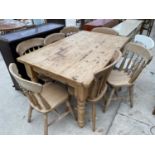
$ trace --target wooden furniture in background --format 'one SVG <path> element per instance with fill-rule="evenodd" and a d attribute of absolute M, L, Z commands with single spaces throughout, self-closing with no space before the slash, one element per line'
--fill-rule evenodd
<path fill-rule="evenodd" d="M 143 22 L 142 26 L 140 30 L 140 34 L 142 34 L 146 29 L 147 33 L 147 36 L 150 36 L 153 26 L 154 22 L 154 19 L 147 19 L 143 20 Z"/>
<path fill-rule="evenodd" d="M 111 101 L 114 94 L 117 90 L 119 88 L 124 86 L 128 87 L 129 91 L 130 103 L 130 107 L 133 107 L 133 92 L 134 82 L 138 77 L 142 71 L 150 61 L 151 61 L 152 57 L 149 51 L 145 48 L 135 43 L 129 43 L 125 46 L 124 50 L 125 50 L 123 54 L 124 54 L 124 56 L 122 61 L 120 64 L 119 69 L 115 70 L 112 71 L 108 79 L 108 83 L 112 89 L 109 97 L 104 107 L 104 112 L 106 111 Z M 127 64 L 126 62 L 127 60 Z"/>
<path fill-rule="evenodd" d="M 94 28 L 99 27 L 107 27 L 111 28 L 118 24 L 119 24 L 119 20 L 115 19 L 98 19 L 94 20 L 84 25 L 83 28 L 85 30 L 90 31 Z"/>
<path fill-rule="evenodd" d="M 118 35 L 118 33 L 114 30 L 112 28 L 102 27 L 96 27 L 98 28 L 94 28 L 93 27 L 92 32 L 96 32 L 101 33 L 114 35 Z"/>
<path fill-rule="evenodd" d="M 45 46 L 49 44 L 53 43 L 64 38 L 65 38 L 65 34 L 63 33 L 54 33 L 52 34 L 47 36 L 44 40 L 44 44 Z"/>
<path fill-rule="evenodd" d="M 33 38 L 22 42 L 17 45 L 16 51 L 19 55 L 20 56 L 21 56 L 36 50 L 37 49 L 38 49 L 44 46 L 44 38 Z"/>
<path fill-rule="evenodd" d="M 0 35 L 3 35 L 10 32 L 15 32 L 13 31 L 19 30 L 27 27 L 26 26 L 23 22 L 21 22 L 16 20 L 10 19 L 3 19 L 5 20 L 0 20 Z"/>
<path fill-rule="evenodd" d="M 113 27 L 114 30 L 121 36 L 130 37 L 131 39 L 135 37 L 134 36 L 138 33 L 139 33 L 141 26 L 143 22 L 144 21 L 138 20 L 124 20 L 123 22 Z"/>
<path fill-rule="evenodd" d="M 60 32 L 65 34 L 65 36 L 69 36 L 78 32 L 79 32 L 79 29 L 77 27 L 71 26 L 67 26 L 69 27 L 64 27 Z"/>
<path fill-rule="evenodd" d="M 47 23 L 49 24 L 46 24 L 32 28 L 15 32 L 7 34 L 0 36 L 0 50 L 1 52 L 7 67 L 8 67 L 10 63 L 16 63 L 17 66 L 20 73 L 24 78 L 29 79 L 25 70 L 25 67 L 21 64 L 16 61 L 16 58 L 19 56 L 16 51 L 16 46 L 21 42 L 25 40 L 26 40 L 37 37 L 45 37 L 50 34 L 53 33 L 59 32 L 64 26 L 65 25 L 51 23 Z M 14 85 L 16 89 L 20 89 L 16 81 L 12 78 Z"/>
<path fill-rule="evenodd" d="M 128 42 L 128 38 L 124 37 L 103 34 L 101 33 L 94 33 L 86 31 L 80 31 L 80 32 L 65 38 L 58 42 L 44 47 L 36 51 L 23 56 L 18 58 L 17 60 L 25 65 L 28 74 L 32 81 L 37 81 L 37 74 L 35 73 L 40 73 L 51 78 L 61 82 L 71 87 L 75 90 L 75 94 L 74 94 L 77 99 L 77 103 L 78 121 L 80 127 L 83 127 L 85 123 L 85 106 L 86 100 L 88 96 L 88 91 L 91 83 L 94 77 L 94 73 L 104 68 L 111 60 L 116 49 L 120 49 Z"/>
<path fill-rule="evenodd" d="M 109 66 L 107 66 L 103 69 L 99 71 L 94 74 L 94 79 L 90 88 L 90 90 L 89 95 L 87 101 L 92 103 L 92 130 L 95 131 L 96 127 L 96 104 L 99 100 L 103 99 L 103 97 L 105 94 L 107 90 L 107 85 L 106 83 L 109 76 L 114 66 L 119 60 L 120 59 L 122 54 L 121 53 L 121 52 L 117 50 L 114 54 L 113 58 L 112 59 L 108 65 Z"/>
<path fill-rule="evenodd" d="M 23 79 L 19 73 L 18 72 L 17 66 L 13 63 L 12 62 L 9 66 L 9 70 L 11 74 L 15 79 L 16 80 L 23 91 L 23 92 L 28 98 L 30 102 L 30 106 L 28 114 L 28 122 L 31 122 L 32 110 L 34 109 L 44 115 L 44 134 L 47 135 L 48 133 L 48 113 L 52 111 L 53 111 L 57 112 L 60 116 L 59 116 L 57 120 L 59 120 L 70 113 L 74 116 L 72 108 L 69 102 L 69 97 L 67 92 L 64 88 L 59 86 L 54 83 L 45 83 L 44 85 L 34 82 Z M 66 103 L 67 109 L 69 109 L 62 114 L 61 115 L 55 109 L 63 103 Z"/>

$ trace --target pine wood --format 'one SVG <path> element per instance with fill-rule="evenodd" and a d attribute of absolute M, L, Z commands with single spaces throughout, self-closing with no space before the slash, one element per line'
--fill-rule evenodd
<path fill-rule="evenodd" d="M 67 102 L 67 107 L 69 107 L 69 108 L 66 114 L 66 111 L 64 116 L 64 114 L 60 115 L 60 117 L 65 116 L 70 113 L 73 114 L 73 111 L 68 100 L 69 100 L 69 96 L 66 90 L 62 87 L 54 83 L 48 82 L 50 83 L 45 83 L 44 85 L 34 82 L 23 79 L 19 73 L 18 72 L 16 65 L 13 63 L 12 62 L 9 66 L 9 70 L 11 74 L 15 79 L 16 80 L 26 96 L 27 96 L 30 102 L 30 106 L 28 114 L 28 122 L 32 122 L 31 121 L 32 110 L 35 109 L 35 110 L 44 114 L 44 134 L 48 134 L 48 113 L 54 110 L 55 112 L 55 108 L 60 105 L 66 102 Z"/>
<path fill-rule="evenodd" d="M 79 29 L 77 27 L 71 26 L 67 26 L 69 27 L 64 27 L 60 32 L 65 34 L 65 36 L 69 36 L 78 32 L 79 32 Z"/>
<path fill-rule="evenodd" d="M 43 47 L 44 43 L 44 38 L 33 38 L 22 42 L 18 44 L 16 48 L 16 52 L 21 56 L 27 53 L 35 51 L 35 50 L 40 48 Z"/>
<path fill-rule="evenodd" d="M 144 68 L 149 64 L 152 59 L 152 56 L 150 52 L 145 48 L 135 43 L 130 42 L 130 43 L 127 44 L 124 49 L 124 55 L 123 60 L 120 64 L 119 68 L 115 70 L 112 71 L 108 79 L 108 84 L 112 87 L 112 91 L 108 100 L 105 106 L 105 108 L 104 110 L 105 112 L 110 103 L 114 94 L 116 87 L 117 89 L 124 86 L 128 87 L 129 91 L 130 101 L 130 107 L 133 107 L 133 90 L 134 82 L 138 77 Z"/>
<path fill-rule="evenodd" d="M 92 31 L 95 32 L 101 33 L 114 35 L 118 35 L 118 32 L 117 32 L 111 28 L 103 27 L 96 27 L 98 28 L 93 28 Z"/>
<path fill-rule="evenodd" d="M 103 69 L 111 60 L 116 49 L 120 49 L 127 43 L 129 38 L 99 33 L 83 31 L 80 32 L 65 38 L 59 41 L 44 47 L 38 50 L 18 58 L 17 60 L 27 66 L 27 65 L 32 67 L 31 72 L 37 72 L 66 84 L 74 88 L 75 89 L 74 94 L 77 99 L 78 109 L 78 122 L 80 127 L 84 126 L 85 102 L 88 96 L 88 89 L 94 77 L 94 73 L 98 71 Z M 28 74 L 33 81 L 34 77 L 31 77 L 32 73 Z"/>
<path fill-rule="evenodd" d="M 54 33 L 52 34 L 47 36 L 44 40 L 44 45 L 47 45 L 55 42 L 64 38 L 65 38 L 65 34 L 63 33 Z"/>
<path fill-rule="evenodd" d="M 107 78 L 108 78 L 114 66 L 119 60 L 120 59 L 122 54 L 121 53 L 120 51 L 116 51 L 114 54 L 114 56 L 108 66 L 106 66 L 103 70 L 99 71 L 98 72 L 94 74 L 94 81 L 92 83 L 92 87 L 91 85 L 89 96 L 87 100 L 93 104 L 92 107 L 92 130 L 95 131 L 96 125 L 96 105 L 97 101 L 101 100 L 105 94 L 107 90 L 107 86 L 106 81 L 107 83 Z"/>

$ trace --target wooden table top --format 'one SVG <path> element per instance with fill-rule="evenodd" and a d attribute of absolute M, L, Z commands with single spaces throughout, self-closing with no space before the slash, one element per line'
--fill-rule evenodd
<path fill-rule="evenodd" d="M 130 35 L 133 31 L 141 25 L 143 21 L 139 20 L 126 20 L 121 23 L 113 27 L 114 30 L 118 32 L 120 36 L 126 36 L 126 37 Z"/>
<path fill-rule="evenodd" d="M 0 30 L 3 31 L 8 31 L 6 30 L 10 31 L 8 30 L 13 30 L 21 28 L 27 26 L 25 24 L 19 21 L 11 19 L 3 19 L 5 20 L 0 20 Z"/>
<path fill-rule="evenodd" d="M 90 32 L 84 31 L 80 31 L 80 32 L 49 45 L 42 48 L 33 52 L 18 58 L 17 60 L 22 63 L 38 68 L 45 71 L 55 76 L 62 77 L 70 81 L 81 84 L 82 83 L 86 86 L 88 86 L 91 82 L 93 80 L 93 76 L 95 72 L 105 67 L 111 59 L 116 49 L 121 49 L 124 45 L 124 44 L 128 42 L 129 38 L 111 35 L 108 35 L 100 33 Z"/>

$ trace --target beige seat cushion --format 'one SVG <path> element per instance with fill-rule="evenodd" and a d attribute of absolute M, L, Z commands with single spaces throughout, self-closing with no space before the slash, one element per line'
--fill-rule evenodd
<path fill-rule="evenodd" d="M 131 83 L 129 83 L 130 78 L 128 74 L 126 72 L 117 70 L 113 70 L 110 75 L 107 81 L 110 85 L 115 86 L 113 87 L 127 86 L 131 85 Z"/>
<path fill-rule="evenodd" d="M 43 88 L 41 94 L 41 96 L 45 99 L 48 104 L 47 106 L 44 105 L 41 100 L 37 95 L 37 94 L 35 95 L 38 100 L 40 105 L 41 105 L 41 109 L 37 108 L 38 109 L 34 108 L 39 111 L 41 112 L 45 112 L 43 113 L 51 111 L 53 109 L 68 99 L 68 94 L 66 89 L 57 84 L 50 82 L 45 84 L 44 83 Z"/>

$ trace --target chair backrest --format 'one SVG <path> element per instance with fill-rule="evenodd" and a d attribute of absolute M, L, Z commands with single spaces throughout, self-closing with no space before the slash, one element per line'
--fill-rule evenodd
<path fill-rule="evenodd" d="M 42 97 L 40 93 L 41 93 L 43 86 L 41 84 L 34 82 L 23 79 L 19 73 L 18 74 L 18 70 L 17 67 L 15 63 L 11 63 L 9 66 L 9 70 L 11 74 L 17 82 L 24 93 L 29 99 L 31 101 L 30 103 L 33 107 L 37 107 L 36 108 L 41 110 L 43 106 L 43 105 L 40 103 L 43 103 L 47 105 L 44 105 L 45 106 L 48 108 L 48 107 L 47 103 L 45 103 L 45 99 Z"/>
<path fill-rule="evenodd" d="M 47 36 L 44 40 L 44 45 L 47 45 L 55 42 L 61 39 L 65 38 L 65 34 L 63 33 L 54 33 L 52 34 Z"/>
<path fill-rule="evenodd" d="M 36 93 L 40 93 L 42 88 L 42 85 L 38 83 L 26 80 L 22 78 L 18 71 L 17 67 L 15 63 L 11 63 L 9 66 L 9 70 L 11 74 L 17 82 L 19 84 L 20 88 L 26 91 L 30 91 Z"/>
<path fill-rule="evenodd" d="M 101 33 L 114 35 L 118 35 L 118 32 L 117 32 L 111 28 L 105 27 L 95 27 L 97 28 L 93 28 L 92 31 L 95 32 Z"/>
<path fill-rule="evenodd" d="M 152 60 L 152 56 L 150 52 L 148 51 L 150 50 L 148 50 L 142 46 L 138 44 L 130 42 L 131 43 L 129 43 L 124 47 L 123 58 L 122 62 L 120 63 L 119 70 L 122 70 L 128 73 L 129 76 L 130 74 L 130 81 L 128 82 L 133 82 L 137 79 L 139 75 L 148 63 Z"/>
<path fill-rule="evenodd" d="M 60 32 L 65 34 L 65 36 L 69 36 L 78 32 L 79 32 L 79 29 L 78 28 L 73 26 L 68 26 L 70 27 L 64 27 Z"/>
<path fill-rule="evenodd" d="M 21 56 L 27 53 L 29 53 L 44 46 L 44 38 L 33 38 L 22 42 L 18 44 L 16 48 L 16 52 Z"/>
<path fill-rule="evenodd" d="M 106 67 L 99 71 L 94 74 L 94 80 L 93 80 L 89 95 L 90 100 L 91 99 L 96 98 L 103 92 L 105 87 L 106 87 L 106 83 L 109 76 L 112 70 L 115 65 L 119 60 L 121 58 L 122 54 L 119 50 L 116 50 L 112 59 Z"/>

